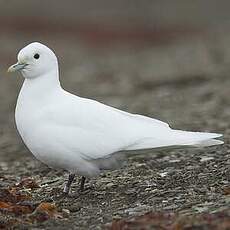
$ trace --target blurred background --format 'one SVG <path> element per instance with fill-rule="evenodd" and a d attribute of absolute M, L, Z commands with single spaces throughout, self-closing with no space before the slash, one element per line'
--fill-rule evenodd
<path fill-rule="evenodd" d="M 230 5 L 229 1 L 162 1 L 158 0 L 150 1 L 120 1 L 103 0 L 91 1 L 70 0 L 58 2 L 51 0 L 44 2 L 27 0 L 13 1 L 0 0 L 0 7 L 0 133 L 0 146 L 7 148 L 17 147 L 12 143 L 19 141 L 14 128 L 14 109 L 17 96 L 23 80 L 19 74 L 9 76 L 6 72 L 7 67 L 16 61 L 16 55 L 19 50 L 30 42 L 39 41 L 47 45 L 54 50 L 59 59 L 62 85 L 68 90 L 82 96 L 93 98 L 116 107 L 130 111 L 149 115 L 168 122 L 175 128 L 224 132 L 228 135 L 230 107 L 229 93 L 230 31 Z"/>
<path fill-rule="evenodd" d="M 58 57 L 62 84 L 65 89 L 83 97 L 88 97 L 130 112 L 144 114 L 168 122 L 173 128 L 197 131 L 211 131 L 223 133 L 227 144 L 230 136 L 230 22 L 230 1 L 207 0 L 201 1 L 165 0 L 115 0 L 72 0 L 64 1 L 48 0 L 44 1 L 26 0 L 0 0 L 0 176 L 1 186 L 8 186 L 26 176 L 36 178 L 38 184 L 53 177 L 57 182 L 32 192 L 36 200 L 44 200 L 62 188 L 65 177 L 36 162 L 18 137 L 14 122 L 14 112 L 17 96 L 24 79 L 19 73 L 8 75 L 5 70 L 15 62 L 18 51 L 26 45 L 34 41 L 39 41 L 53 49 Z M 75 215 L 72 215 L 72 223 L 87 225 L 90 220 L 94 224 L 110 222 L 115 212 L 122 216 L 127 214 L 130 206 L 139 210 L 142 204 L 144 211 L 153 209 L 160 210 L 179 210 L 191 212 L 195 210 L 218 210 L 225 205 L 229 207 L 229 202 L 222 191 L 224 185 L 229 184 L 229 149 L 227 145 L 196 151 L 196 155 L 191 151 L 166 153 L 165 157 L 161 155 L 142 156 L 138 161 L 131 161 L 126 169 L 89 181 L 93 187 L 85 200 L 83 195 L 77 201 L 83 208 L 75 208 Z M 204 206 L 192 209 L 193 205 L 201 202 Z M 68 210 L 74 202 L 70 199 L 67 205 Z M 103 202 L 98 202 L 99 196 L 103 196 Z M 66 205 L 61 199 L 59 207 Z M 165 170 L 170 173 L 166 177 Z M 134 183 L 137 189 L 133 189 Z"/>

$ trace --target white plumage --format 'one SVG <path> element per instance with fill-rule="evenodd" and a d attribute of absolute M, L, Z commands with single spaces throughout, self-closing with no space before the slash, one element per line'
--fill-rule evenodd
<path fill-rule="evenodd" d="M 62 88 L 59 83 L 58 64 L 56 56 L 48 47 L 36 42 L 30 44 L 21 50 L 18 55 L 18 63 L 10 68 L 9 71 L 20 70 L 25 78 L 25 80 L 20 92 L 17 103 L 15 117 L 18 130 L 24 142 L 37 159 L 52 167 L 65 169 L 72 173 L 77 173 L 84 176 L 94 176 L 98 174 L 101 168 L 112 168 L 116 153 L 121 151 L 174 146 L 206 146 L 222 144 L 222 141 L 214 139 L 223 135 L 212 133 L 190 132 L 171 129 L 168 124 L 155 119 L 139 115 L 128 113 L 103 104 L 96 101 L 79 97 L 69 93 Z"/>

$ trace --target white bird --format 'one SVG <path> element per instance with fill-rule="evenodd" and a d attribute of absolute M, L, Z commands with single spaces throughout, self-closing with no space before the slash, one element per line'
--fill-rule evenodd
<path fill-rule="evenodd" d="M 145 149 L 176 146 L 205 146 L 218 145 L 224 142 L 214 139 L 222 136 L 221 134 L 197 132 L 190 132 L 171 129 L 167 123 L 148 117 L 140 115 L 128 113 L 103 104 L 94 100 L 83 98 L 72 94 L 64 90 L 60 84 L 57 58 L 53 51 L 41 43 L 34 42 L 21 49 L 17 56 L 18 62 L 8 69 L 9 72 L 20 71 L 25 79 L 18 97 L 15 113 L 16 124 L 18 131 L 26 145 L 37 159 L 51 167 L 59 169 L 65 169 L 70 173 L 68 181 L 64 189 L 64 193 L 69 193 L 70 187 L 76 173 L 82 176 L 81 185 L 82 190 L 84 187 L 85 177 L 90 177 L 98 175 L 101 170 L 115 168 L 117 161 L 116 156 L 127 151 Z"/>

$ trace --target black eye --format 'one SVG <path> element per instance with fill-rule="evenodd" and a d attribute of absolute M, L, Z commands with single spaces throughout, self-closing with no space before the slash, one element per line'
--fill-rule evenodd
<path fill-rule="evenodd" d="M 39 59 L 40 56 L 37 52 L 34 56 L 35 59 Z"/>

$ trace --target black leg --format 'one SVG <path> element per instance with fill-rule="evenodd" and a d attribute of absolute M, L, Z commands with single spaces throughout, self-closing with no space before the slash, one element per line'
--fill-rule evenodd
<path fill-rule="evenodd" d="M 75 176 L 75 174 L 69 174 L 68 181 L 65 186 L 63 191 L 65 194 L 69 194 L 70 188 Z"/>
<path fill-rule="evenodd" d="M 83 176 L 82 176 L 80 184 L 80 186 L 79 190 L 82 191 L 84 190 L 84 186 L 86 178 Z"/>

